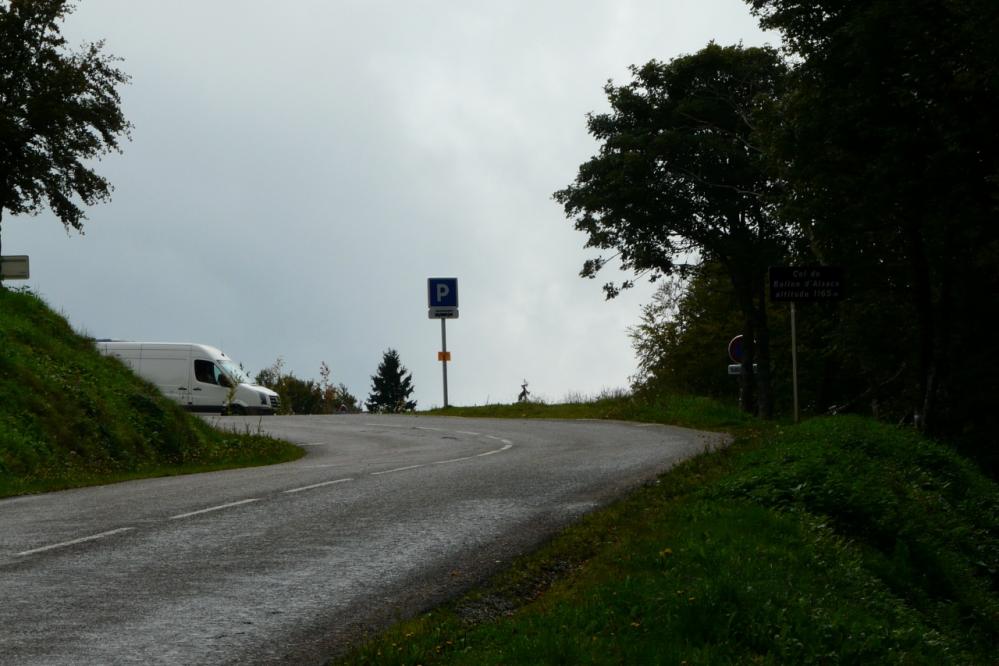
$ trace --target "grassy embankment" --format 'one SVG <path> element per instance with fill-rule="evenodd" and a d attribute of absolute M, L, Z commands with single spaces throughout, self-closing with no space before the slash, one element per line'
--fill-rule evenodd
<path fill-rule="evenodd" d="M 798 426 L 763 425 L 708 401 L 676 398 L 653 406 L 620 398 L 585 405 L 519 405 L 447 410 L 441 413 L 479 416 L 630 418 L 728 430 L 737 436 L 731 448 L 692 459 L 603 511 L 596 512 L 465 597 L 394 628 L 343 659 L 350 663 L 451 663 L 472 664 L 572 663 L 648 664 L 767 663 L 995 663 L 999 629 L 999 489 L 950 449 L 906 431 L 856 417 L 817 418 Z"/>
<path fill-rule="evenodd" d="M 100 356 L 91 341 L 74 333 L 68 323 L 32 294 L 0 289 L 0 497 L 131 479 L 282 462 L 300 457 L 301 450 L 287 443 L 250 433 L 222 433 L 207 426 L 203 421 L 187 414 L 116 360 Z"/>

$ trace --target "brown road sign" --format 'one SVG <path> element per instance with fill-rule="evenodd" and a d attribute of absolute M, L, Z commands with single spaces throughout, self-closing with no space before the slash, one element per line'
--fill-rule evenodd
<path fill-rule="evenodd" d="M 0 257 L 0 276 L 4 279 L 29 279 L 29 257 L 26 255 L 11 255 Z"/>

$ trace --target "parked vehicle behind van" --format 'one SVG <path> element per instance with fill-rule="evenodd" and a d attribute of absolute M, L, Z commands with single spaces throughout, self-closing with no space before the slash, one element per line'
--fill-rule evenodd
<path fill-rule="evenodd" d="M 190 411 L 203 412 L 246 414 L 274 414 L 279 405 L 278 393 L 255 383 L 240 366 L 218 349 L 206 345 L 185 343 L 150 343 L 98 340 L 96 344 L 100 353 L 118 358 L 140 376 L 156 386 L 162 393 Z"/>

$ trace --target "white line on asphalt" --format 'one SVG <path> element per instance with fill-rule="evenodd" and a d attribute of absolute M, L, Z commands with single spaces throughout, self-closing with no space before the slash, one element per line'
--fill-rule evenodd
<path fill-rule="evenodd" d="M 220 510 L 241 505 L 259 501 L 259 498 L 252 498 L 203 509 L 187 513 L 172 516 L 168 519 L 173 520 L 180 519 L 201 514 Z"/>
<path fill-rule="evenodd" d="M 483 457 L 491 455 L 505 451 L 512 448 L 513 444 L 506 440 L 501 440 L 505 442 L 505 446 L 500 449 L 495 450 L 482 453 L 477 455 L 476 457 Z"/>
<path fill-rule="evenodd" d="M 473 456 L 464 457 L 451 459 L 447 460 L 433 462 L 432 464 L 436 465 L 440 465 L 445 464 L 462 461 L 470 460 L 477 456 L 473 455 Z"/>
<path fill-rule="evenodd" d="M 343 478 L 314 484 L 306 486 L 283 491 L 286 494 L 295 493 L 307 490 L 321 487 L 336 484 L 352 481 L 352 478 Z"/>
<path fill-rule="evenodd" d="M 327 444 L 327 442 L 316 442 L 312 443 L 302 443 L 298 445 L 302 446 L 306 446 L 308 447 L 315 446 L 323 446 Z"/>
<path fill-rule="evenodd" d="M 110 536 L 135 529 L 131 527 L 124 527 L 94 535 L 56 544 L 51 545 L 16 553 L 16 556 L 25 556 L 50 550 L 69 546 L 90 541 L 96 540 Z"/>
<path fill-rule="evenodd" d="M 412 465 L 410 466 L 402 467 L 388 470 L 379 472 L 374 472 L 370 475 L 380 475 L 409 470 L 421 467 L 424 465 Z"/>
<path fill-rule="evenodd" d="M 458 435 L 459 434 L 471 436 L 480 436 L 480 433 L 467 431 L 456 431 Z"/>
<path fill-rule="evenodd" d="M 365 426 L 377 427 L 394 428 L 402 428 L 406 429 L 411 428 L 414 426 L 408 425 L 389 424 L 377 423 L 364 423 Z"/>

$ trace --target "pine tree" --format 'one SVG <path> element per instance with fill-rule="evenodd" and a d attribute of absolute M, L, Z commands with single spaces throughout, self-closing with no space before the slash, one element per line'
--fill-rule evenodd
<path fill-rule="evenodd" d="M 401 363 L 398 353 L 395 349 L 390 349 L 385 352 L 375 376 L 372 376 L 372 389 L 368 399 L 365 404 L 369 412 L 381 412 L 396 413 L 415 410 L 416 402 L 408 400 L 414 389 L 412 385 L 412 376 Z"/>

